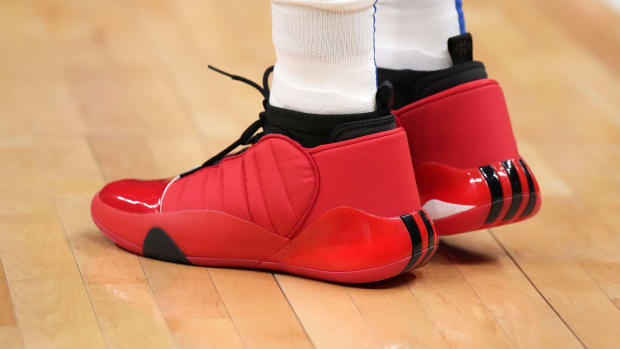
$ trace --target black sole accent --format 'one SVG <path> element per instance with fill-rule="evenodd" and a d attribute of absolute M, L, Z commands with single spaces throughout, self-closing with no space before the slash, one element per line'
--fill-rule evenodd
<path fill-rule="evenodd" d="M 526 207 L 524 211 L 521 215 L 522 218 L 527 216 L 531 214 L 534 208 L 536 203 L 537 197 L 536 191 L 533 178 L 529 169 L 523 160 L 519 158 L 519 162 L 526 176 L 527 181 L 529 189 L 529 199 Z"/>
<path fill-rule="evenodd" d="M 490 191 L 491 197 L 491 208 L 488 217 L 485 222 L 485 224 L 490 224 L 494 222 L 498 217 L 500 213 L 503 206 L 503 192 L 499 178 L 496 172 L 491 166 L 480 167 L 480 171 L 488 185 Z"/>
<path fill-rule="evenodd" d="M 507 161 L 503 161 L 502 163 L 509 177 L 510 182 L 512 191 L 512 201 L 508 211 L 502 221 L 507 221 L 513 218 L 517 212 L 522 202 L 523 198 L 521 181 L 518 173 L 514 163 L 511 159 Z"/>
<path fill-rule="evenodd" d="M 401 219 L 406 227 L 408 231 L 410 238 L 412 250 L 412 256 L 410 261 L 403 271 L 403 273 L 408 271 L 418 260 L 421 255 L 420 250 L 422 245 L 421 234 L 420 230 L 412 215 L 410 214 L 401 216 Z"/>
<path fill-rule="evenodd" d="M 427 232 L 428 249 L 425 257 L 421 264 L 422 265 L 426 264 L 432 256 L 435 248 L 435 240 L 434 242 L 435 233 L 433 227 L 429 219 L 424 210 L 420 210 L 419 213 L 425 225 Z"/>
<path fill-rule="evenodd" d="M 147 257 L 157 259 L 183 264 L 191 264 L 177 245 L 163 229 L 155 227 L 150 230 L 145 238 L 143 248 L 143 255 Z"/>

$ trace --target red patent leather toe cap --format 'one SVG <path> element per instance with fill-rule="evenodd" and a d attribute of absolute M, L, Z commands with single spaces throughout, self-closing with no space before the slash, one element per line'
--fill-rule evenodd
<path fill-rule="evenodd" d="M 129 179 L 113 182 L 107 185 L 100 191 L 99 195 L 101 200 L 106 204 L 123 211 L 131 213 L 142 214 L 156 213 L 160 212 L 161 199 L 165 189 L 171 179 L 155 180 L 137 180 Z"/>

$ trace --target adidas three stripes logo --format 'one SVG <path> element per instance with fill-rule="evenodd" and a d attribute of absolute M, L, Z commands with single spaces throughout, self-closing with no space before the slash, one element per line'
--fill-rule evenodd
<path fill-rule="evenodd" d="M 501 222 L 512 220 L 520 211 L 519 218 L 525 218 L 533 213 L 538 197 L 537 185 L 527 165 L 521 158 L 517 160 L 509 160 L 503 161 L 495 166 L 490 165 L 478 168 L 479 169 L 489 188 L 491 196 L 491 207 L 487 218 L 485 224 L 490 224 L 497 223 L 500 218 L 500 214 L 505 210 L 505 205 L 506 201 L 510 200 L 510 205 L 501 218 Z M 527 199 L 524 209 L 524 198 Z M 504 189 L 509 187 L 509 191 Z"/>

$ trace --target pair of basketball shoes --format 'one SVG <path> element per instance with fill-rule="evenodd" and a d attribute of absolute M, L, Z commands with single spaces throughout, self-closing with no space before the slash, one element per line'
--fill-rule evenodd
<path fill-rule="evenodd" d="M 456 234 L 520 221 L 534 215 L 540 208 L 539 188 L 531 170 L 518 153 L 502 91 L 496 81 L 488 79 L 483 64 L 472 60 L 471 35 L 466 34 L 450 39 L 448 45 L 454 64 L 453 68 L 432 72 L 378 69 L 381 83 L 377 93 L 377 112 L 351 115 L 314 115 L 274 107 L 269 104 L 268 78 L 272 68 L 265 73 L 262 87 L 244 78 L 220 72 L 257 88 L 264 96 L 264 111 L 237 141 L 201 166 L 171 179 L 155 180 L 125 180 L 109 183 L 92 200 L 92 218 L 103 233 L 120 247 L 137 254 L 164 260 L 195 265 L 266 269 L 343 283 L 362 283 L 383 280 L 425 265 L 436 251 L 440 235 Z M 245 149 L 231 154 L 237 147 L 246 145 Z"/>

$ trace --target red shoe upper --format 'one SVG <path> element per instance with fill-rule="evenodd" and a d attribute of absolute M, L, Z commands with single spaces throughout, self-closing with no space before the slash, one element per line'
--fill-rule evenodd
<path fill-rule="evenodd" d="M 406 106 L 393 112 L 400 124 L 407 130 L 415 169 L 425 163 L 435 162 L 462 169 L 475 168 L 496 162 L 519 157 L 518 151 L 503 93 L 497 82 L 489 79 L 482 79 L 456 86 Z"/>
<path fill-rule="evenodd" d="M 399 123 L 407 132 L 421 200 L 424 208 L 435 222 L 440 235 L 452 234 L 480 229 L 491 226 L 510 223 L 533 216 L 540 208 L 540 190 L 533 174 L 519 155 L 503 93 L 496 80 L 480 79 L 445 90 L 406 106 L 394 112 Z"/>
<path fill-rule="evenodd" d="M 262 87 L 244 78 L 213 69 L 236 80 L 243 81 L 258 89 L 264 97 L 265 111 L 229 146 L 197 168 L 172 179 L 148 181 L 125 180 L 110 184 L 92 199 L 91 211 L 94 222 L 108 238 L 127 250 L 149 257 L 189 264 L 280 270 L 332 281 L 357 283 L 383 280 L 426 264 L 435 251 L 438 242 L 433 223 L 421 209 L 406 134 L 402 128 L 380 132 L 394 127 L 394 119 L 386 111 L 388 104 L 385 94 L 377 94 L 378 111 L 359 115 L 311 115 L 269 106 L 268 78 L 272 67 L 265 72 Z M 306 145 L 325 144 L 308 149 L 283 134 L 288 134 Z M 234 155 L 228 155 L 239 146 L 254 144 Z M 299 127 L 308 130 L 300 133 L 296 131 Z"/>
<path fill-rule="evenodd" d="M 110 183 L 103 188 L 99 194 L 102 201 L 120 210 L 136 213 L 156 213 L 161 211 L 161 198 L 164 191 L 171 179 L 153 180 L 137 180 L 129 179 Z"/>
<path fill-rule="evenodd" d="M 242 153 L 227 157 L 215 165 L 207 167 L 189 175 L 169 180 L 139 181 L 127 180 L 111 183 L 98 194 L 106 204 L 128 213 L 151 214 L 192 210 L 207 210 L 223 212 L 256 224 L 271 232 L 289 238 L 329 209 L 343 206 L 352 207 L 377 216 L 397 217 L 403 214 L 421 210 L 410 155 L 407 151 L 407 136 L 401 128 L 345 141 L 307 149 L 284 135 L 268 135 Z"/>

